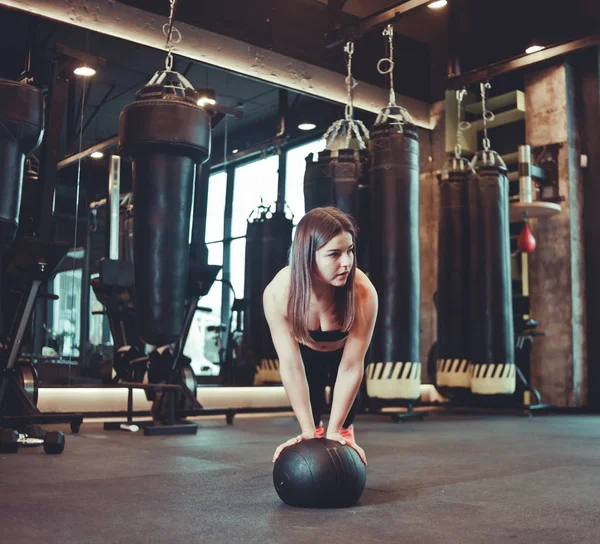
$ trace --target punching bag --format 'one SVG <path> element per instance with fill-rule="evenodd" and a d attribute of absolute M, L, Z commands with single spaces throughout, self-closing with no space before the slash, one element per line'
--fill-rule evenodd
<path fill-rule="evenodd" d="M 136 93 L 137 101 L 123 108 L 119 120 L 119 153 L 132 158 L 133 197 L 135 202 L 134 233 L 134 292 L 136 315 L 140 337 L 146 344 L 159 345 L 170 344 L 178 339 L 183 330 L 189 269 L 190 236 L 191 216 L 197 165 L 206 161 L 210 154 L 211 126 L 209 114 L 196 104 L 197 96 L 187 92 L 182 96 L 173 94 L 165 85 L 148 85 Z"/>
<path fill-rule="evenodd" d="M 44 101 L 42 93 L 34 87 L 21 83 L 0 79 L 0 256 L 13 240 L 18 229 L 25 157 L 37 148 L 41 143 L 44 130 Z"/>
<path fill-rule="evenodd" d="M 245 357 L 255 360 L 258 372 L 255 378 L 257 383 L 280 382 L 279 361 L 264 314 L 262 298 L 264 289 L 287 263 L 288 253 L 292 238 L 293 222 L 282 212 L 277 211 L 272 214 L 266 208 L 262 208 L 259 214 L 248 224 L 246 246 L 246 264 L 244 296 L 249 302 L 244 321 L 244 335 Z"/>
<path fill-rule="evenodd" d="M 370 185 L 371 189 L 370 278 L 379 296 L 379 312 L 373 336 L 371 362 L 367 368 L 367 393 L 370 398 L 381 399 L 404 399 L 415 400 L 420 398 L 421 367 L 420 356 L 420 261 L 419 238 L 419 145 L 416 127 L 408 123 L 402 124 L 392 119 L 375 125 L 370 134 Z"/>
<path fill-rule="evenodd" d="M 471 176 L 468 184 L 470 225 L 471 280 L 471 390 L 473 394 L 489 395 L 498 394 L 512 394 L 515 389 L 514 343 L 509 222 L 509 182 L 506 168 L 500 157 L 494 151 L 485 151 L 475 157 L 476 173 Z"/>
<path fill-rule="evenodd" d="M 368 150 L 341 149 L 335 150 L 326 149 L 318 154 L 318 160 L 314 162 L 312 152 L 306 159 L 306 167 L 304 179 L 304 186 L 305 208 L 307 212 L 317 207 L 334 206 L 353 217 L 358 227 L 357 254 L 357 266 L 365 272 L 367 268 L 368 226 L 369 219 L 368 178 L 368 163 L 369 155 Z"/>
<path fill-rule="evenodd" d="M 448 388 L 459 388 L 470 390 L 470 364 L 471 322 L 469 317 L 470 311 L 470 287 L 469 214 L 468 183 L 473 171 L 467 159 L 453 157 L 447 164 L 439 178 L 439 190 L 438 261 L 438 278 L 436 298 L 437 314 L 437 359 L 435 381 L 437 387 L 441 390 Z"/>
<path fill-rule="evenodd" d="M 364 272 L 368 274 L 370 270 L 369 259 L 370 221 L 371 206 L 370 189 L 369 162 L 368 149 L 367 154 L 361 155 L 360 168 L 360 173 L 358 183 L 356 213 L 355 217 L 358 228 L 357 245 L 356 258 L 357 256 L 357 266 Z"/>

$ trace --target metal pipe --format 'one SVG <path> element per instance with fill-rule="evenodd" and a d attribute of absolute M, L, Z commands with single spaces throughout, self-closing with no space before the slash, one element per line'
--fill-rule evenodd
<path fill-rule="evenodd" d="M 278 53 L 176 21 L 177 27 L 184 38 L 178 45 L 178 55 L 285 88 L 341 104 L 346 104 L 346 88 L 344 75 L 282 55 Z M 75 4 L 70 0 L 0 0 L 0 5 L 25 11 L 32 14 L 48 18 L 164 51 L 164 37 L 161 28 L 167 18 L 111 0 L 91 0 Z M 383 104 L 387 104 L 388 90 L 362 82 L 355 88 L 354 107 L 379 114 Z M 397 102 L 407 109 L 418 126 L 428 129 L 433 128 L 429 104 L 410 97 L 397 95 Z"/>

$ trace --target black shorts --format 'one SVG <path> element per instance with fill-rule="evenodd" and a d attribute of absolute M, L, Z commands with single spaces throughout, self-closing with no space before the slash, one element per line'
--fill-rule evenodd
<path fill-rule="evenodd" d="M 335 383 L 344 348 L 330 352 L 316 351 L 303 344 L 299 344 L 300 350 L 304 365 L 309 390 L 313 419 L 316 427 L 318 426 L 321 419 L 321 415 L 326 409 L 325 387 L 331 386 L 331 398 L 333 399 Z M 360 393 L 358 393 L 343 425 L 344 429 L 348 427 L 353 423 L 360 404 Z"/>

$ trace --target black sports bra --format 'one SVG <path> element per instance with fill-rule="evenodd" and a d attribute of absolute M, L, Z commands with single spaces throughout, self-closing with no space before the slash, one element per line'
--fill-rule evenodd
<path fill-rule="evenodd" d="M 324 331 L 319 328 L 318 330 L 308 331 L 312 339 L 316 342 L 333 342 L 341 340 L 348 336 L 348 332 L 341 331 L 341 329 L 328 331 Z"/>

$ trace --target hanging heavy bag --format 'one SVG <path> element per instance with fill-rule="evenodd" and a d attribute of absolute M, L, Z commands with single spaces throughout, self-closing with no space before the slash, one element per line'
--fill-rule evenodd
<path fill-rule="evenodd" d="M 36 149 L 41 143 L 44 131 L 44 101 L 42 93 L 33 86 L 4 79 L 0 79 L 0 256 L 13 240 L 18 229 L 25 157 Z"/>
<path fill-rule="evenodd" d="M 437 357 L 435 379 L 436 387 L 443 392 L 453 389 L 470 389 L 470 348 L 471 338 L 470 305 L 470 285 L 469 218 L 468 181 L 473 173 L 467 160 L 460 157 L 452 157 L 445 166 L 439 178 L 438 271 L 438 277 L 436 297 L 437 317 Z"/>
<path fill-rule="evenodd" d="M 155 84 L 146 86 L 136 94 L 137 100 L 123 109 L 119 121 L 119 153 L 132 158 L 133 178 L 133 194 L 135 205 L 134 230 L 134 293 L 136 314 L 140 336 L 144 342 L 154 345 L 170 344 L 178 339 L 183 329 L 189 269 L 189 245 L 192 204 L 198 164 L 205 162 L 210 155 L 211 127 L 209 113 L 198 106 L 195 92 L 174 95 L 169 87 Z"/>
<path fill-rule="evenodd" d="M 515 391 L 514 343 L 509 220 L 509 183 L 506 167 L 495 151 L 485 150 L 474 158 L 475 170 L 469 181 L 470 246 L 471 256 L 471 392 L 482 395 L 511 394 Z"/>
<path fill-rule="evenodd" d="M 370 185 L 371 191 L 370 278 L 379 295 L 379 312 L 373 336 L 371 362 L 367 368 L 367 392 L 370 398 L 415 400 L 420 398 L 421 365 L 420 358 L 420 261 L 419 238 L 419 145 L 416 127 L 407 123 L 402 124 L 393 119 L 374 126 L 370 133 Z"/>

